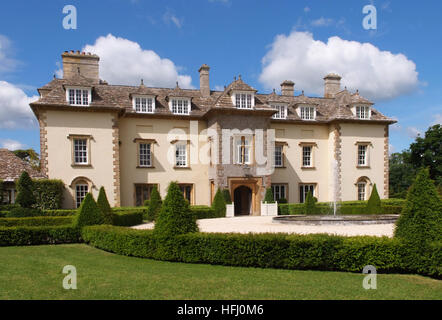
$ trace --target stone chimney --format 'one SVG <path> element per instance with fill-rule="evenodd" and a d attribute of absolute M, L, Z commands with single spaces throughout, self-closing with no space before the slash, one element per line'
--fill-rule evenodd
<path fill-rule="evenodd" d="M 294 82 L 289 80 L 285 80 L 280 84 L 281 88 L 281 94 L 284 96 L 294 96 L 294 87 L 295 83 Z"/>
<path fill-rule="evenodd" d="M 326 75 L 324 78 L 324 97 L 327 98 L 333 98 L 337 93 L 341 91 L 341 86 L 340 82 L 341 78 L 339 75 L 331 73 L 331 74 Z"/>
<path fill-rule="evenodd" d="M 94 81 L 94 83 L 99 83 L 99 56 L 88 53 L 77 51 L 76 52 L 72 51 L 66 51 L 62 54 L 63 70 L 63 79 L 69 79 L 73 77 L 78 73 L 84 77 L 90 79 Z"/>
<path fill-rule="evenodd" d="M 209 97 L 210 95 L 209 73 L 210 68 L 208 65 L 204 64 L 199 68 L 200 78 L 200 90 L 202 97 Z"/>

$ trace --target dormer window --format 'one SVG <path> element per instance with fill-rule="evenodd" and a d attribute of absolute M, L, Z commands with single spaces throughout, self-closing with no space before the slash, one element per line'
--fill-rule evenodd
<path fill-rule="evenodd" d="M 316 108 L 312 106 L 301 106 L 299 109 L 299 115 L 302 120 L 315 120 L 316 116 Z"/>
<path fill-rule="evenodd" d="M 155 107 L 155 101 L 154 97 L 146 96 L 134 96 L 133 99 L 133 106 L 134 110 L 138 113 L 154 113 Z"/>
<path fill-rule="evenodd" d="M 356 106 L 355 110 L 356 112 L 356 117 L 359 119 L 370 119 L 371 114 L 371 110 L 370 106 Z"/>
<path fill-rule="evenodd" d="M 190 99 L 186 98 L 171 98 L 169 104 L 170 109 L 173 114 L 184 115 L 189 115 L 191 107 L 191 104 Z"/>
<path fill-rule="evenodd" d="M 238 92 L 234 94 L 234 101 L 236 108 L 243 109 L 252 109 L 254 105 L 254 95 L 250 93 L 246 93 Z"/>
<path fill-rule="evenodd" d="M 272 118 L 275 119 L 286 119 L 287 115 L 287 105 L 281 104 L 273 104 L 270 106 L 278 111 L 278 112 L 273 115 Z"/>
<path fill-rule="evenodd" d="M 66 95 L 67 101 L 70 105 L 83 106 L 89 106 L 91 102 L 92 98 L 91 97 L 91 88 L 67 88 L 66 91 Z"/>

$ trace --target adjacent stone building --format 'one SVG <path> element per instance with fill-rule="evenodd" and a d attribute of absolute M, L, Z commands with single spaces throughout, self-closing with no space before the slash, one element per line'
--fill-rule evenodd
<path fill-rule="evenodd" d="M 30 104 L 40 124 L 41 156 L 42 171 L 50 178 L 63 180 L 67 186 L 64 207 L 77 207 L 87 192 L 97 195 L 99 187 L 104 186 L 112 206 L 129 206 L 140 205 L 149 198 L 152 187 L 156 185 L 164 198 L 170 181 L 177 181 L 190 204 L 210 205 L 217 188 L 228 188 L 235 204 L 235 214 L 259 215 L 266 187 L 272 187 L 276 201 L 283 198 L 292 203 L 303 202 L 309 190 L 321 201 L 367 199 L 375 182 L 382 198 L 388 198 L 388 127 L 396 121 L 383 115 L 373 107 L 373 103 L 356 93 L 341 89 L 339 75 L 331 74 L 324 77 L 324 97 L 308 97 L 303 94 L 295 95 L 295 84 L 288 80 L 281 82 L 281 93 L 261 94 L 238 77 L 221 91 L 210 90 L 209 78 L 210 68 L 206 64 L 200 67 L 200 89 L 182 89 L 177 82 L 176 88 L 155 88 L 144 86 L 142 79 L 139 86 L 110 85 L 99 78 L 99 57 L 88 53 L 71 51 L 62 54 L 64 79 L 56 79 L 39 89 L 40 99 Z"/>

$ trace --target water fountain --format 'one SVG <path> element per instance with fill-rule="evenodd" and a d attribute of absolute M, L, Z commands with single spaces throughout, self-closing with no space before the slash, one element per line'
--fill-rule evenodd
<path fill-rule="evenodd" d="M 340 194 L 340 182 L 338 165 L 337 160 L 332 160 L 331 166 L 333 174 L 329 188 L 332 190 L 332 198 L 333 200 L 330 204 L 330 210 L 334 214 L 330 215 L 300 215 L 278 216 L 273 218 L 272 223 L 280 223 L 302 225 L 344 225 L 367 224 L 388 224 L 395 223 L 399 216 L 391 214 L 389 215 L 338 215 L 338 209 Z"/>

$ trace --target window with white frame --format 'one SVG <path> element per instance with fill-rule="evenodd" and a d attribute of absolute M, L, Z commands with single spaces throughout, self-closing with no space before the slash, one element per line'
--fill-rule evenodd
<path fill-rule="evenodd" d="M 316 116 L 316 108 L 311 106 L 301 106 L 300 109 L 300 116 L 302 120 L 314 120 Z"/>
<path fill-rule="evenodd" d="M 86 196 L 89 191 L 89 187 L 88 184 L 77 184 L 75 187 L 75 192 L 76 208 L 79 208 L 82 202 Z"/>
<path fill-rule="evenodd" d="M 252 94 L 248 93 L 235 93 L 235 106 L 240 109 L 251 109 L 253 106 L 252 100 L 253 100 Z"/>
<path fill-rule="evenodd" d="M 171 106 L 171 110 L 173 114 L 175 114 L 188 115 L 190 111 L 190 103 L 189 99 L 174 99 L 176 98 L 170 100 L 172 101 L 170 102 Z"/>
<path fill-rule="evenodd" d="M 175 159 L 176 161 L 175 166 L 178 167 L 187 167 L 187 143 L 176 143 L 175 146 Z"/>
<path fill-rule="evenodd" d="M 251 162 L 251 153 L 252 141 L 252 137 L 248 136 L 242 136 L 240 137 L 236 137 L 235 141 L 236 149 L 236 159 L 235 159 L 237 164 L 250 164 Z"/>
<path fill-rule="evenodd" d="M 371 113 L 370 106 L 356 106 L 356 115 L 358 119 L 370 119 Z"/>
<path fill-rule="evenodd" d="M 275 119 L 286 119 L 287 117 L 287 105 L 272 105 L 272 107 L 278 111 L 278 112 L 273 115 L 272 118 Z"/>
<path fill-rule="evenodd" d="M 88 164 L 88 139 L 73 139 L 73 156 L 74 164 Z"/>
<path fill-rule="evenodd" d="M 360 182 L 357 184 L 358 194 L 358 200 L 362 201 L 366 200 L 366 182 Z"/>
<path fill-rule="evenodd" d="M 283 167 L 284 164 L 283 159 L 283 145 L 275 145 L 274 156 L 274 166 L 277 167 Z"/>
<path fill-rule="evenodd" d="M 358 156 L 357 165 L 360 166 L 368 166 L 368 145 L 366 144 L 358 144 Z"/>
<path fill-rule="evenodd" d="M 307 197 L 309 191 L 310 192 L 311 192 L 313 197 L 315 197 L 315 184 L 301 184 L 299 187 L 300 195 L 299 193 L 300 199 L 300 203 L 304 203 Z"/>
<path fill-rule="evenodd" d="M 89 88 L 68 88 L 66 92 L 67 92 L 67 100 L 71 106 L 72 105 L 86 106 L 90 105 L 91 99 L 91 89 Z"/>
<path fill-rule="evenodd" d="M 312 146 L 310 145 L 308 146 L 303 146 L 302 149 L 302 166 L 305 167 L 313 167 L 312 154 Z"/>
<path fill-rule="evenodd" d="M 278 201 L 281 199 L 287 199 L 287 192 L 286 188 L 287 188 L 286 184 L 272 184 L 271 187 L 274 199 L 274 201 Z"/>
<path fill-rule="evenodd" d="M 154 102 L 154 98 L 152 97 L 134 97 L 133 100 L 134 108 L 136 112 L 141 113 L 153 113 L 155 108 Z"/>
<path fill-rule="evenodd" d="M 141 142 L 140 144 L 139 142 L 139 166 L 142 167 L 151 167 L 152 165 L 152 144 L 150 143 L 145 143 Z"/>

